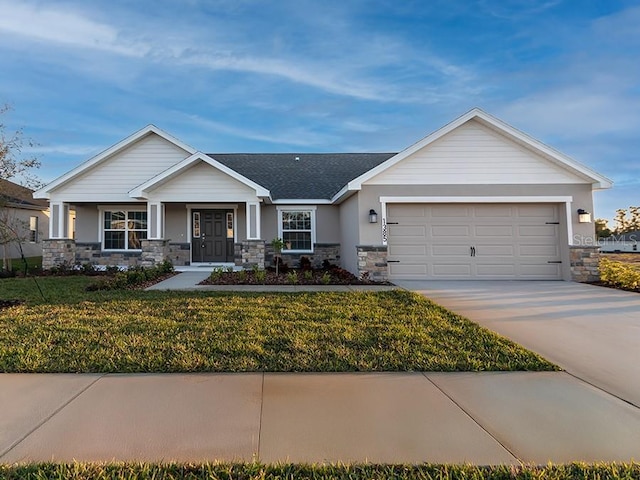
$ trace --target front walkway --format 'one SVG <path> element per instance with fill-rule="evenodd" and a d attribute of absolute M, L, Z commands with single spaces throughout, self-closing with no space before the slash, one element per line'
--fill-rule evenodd
<path fill-rule="evenodd" d="M 274 373 L 216 374 L 0 374 L 0 463 L 36 461 L 71 461 L 193 462 L 208 461 L 317 462 L 451 463 L 502 464 L 586 461 L 629 461 L 640 458 L 640 410 L 563 372 L 467 373 L 411 373 L 278 374 Z"/>

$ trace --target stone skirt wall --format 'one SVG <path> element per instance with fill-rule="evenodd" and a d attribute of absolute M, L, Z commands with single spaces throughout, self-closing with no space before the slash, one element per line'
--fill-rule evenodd
<path fill-rule="evenodd" d="M 358 278 L 367 278 L 370 280 L 383 282 L 388 280 L 387 253 L 387 246 L 369 246 L 361 245 L 356 246 L 358 258 Z"/>
<path fill-rule="evenodd" d="M 174 266 L 186 266 L 191 264 L 191 247 L 190 243 L 168 243 L 168 260 L 170 260 Z"/>
<path fill-rule="evenodd" d="M 570 246 L 570 258 L 571 280 L 577 282 L 594 282 L 600 280 L 599 268 L 600 255 L 599 246 Z"/>

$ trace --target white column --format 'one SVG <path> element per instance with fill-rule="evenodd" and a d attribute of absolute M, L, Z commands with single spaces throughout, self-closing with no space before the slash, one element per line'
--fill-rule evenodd
<path fill-rule="evenodd" d="M 246 225 L 247 239 L 261 239 L 260 211 L 260 202 L 246 202 Z"/>
<path fill-rule="evenodd" d="M 164 206 L 162 202 L 149 202 L 147 206 L 148 235 L 148 239 L 164 239 Z"/>
<path fill-rule="evenodd" d="M 69 204 L 62 202 L 50 202 L 50 209 L 49 234 L 49 239 L 65 239 L 70 238 L 70 220 L 69 222 L 70 213 Z"/>

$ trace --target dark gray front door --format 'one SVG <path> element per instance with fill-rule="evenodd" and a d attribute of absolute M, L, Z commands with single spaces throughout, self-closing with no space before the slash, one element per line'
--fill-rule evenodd
<path fill-rule="evenodd" d="M 193 210 L 192 215 L 192 262 L 204 262 L 208 263 L 223 262 L 232 262 L 234 258 L 233 215 L 233 210 Z"/>

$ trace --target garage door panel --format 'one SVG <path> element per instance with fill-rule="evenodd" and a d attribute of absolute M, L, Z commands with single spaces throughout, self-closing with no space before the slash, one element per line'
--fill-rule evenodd
<path fill-rule="evenodd" d="M 463 218 L 467 218 L 471 216 L 471 211 L 470 207 L 462 205 L 432 205 L 431 208 L 431 216 L 434 218 L 438 218 L 442 217 L 449 218 L 454 217 Z"/>
<path fill-rule="evenodd" d="M 510 205 L 502 205 L 490 204 L 488 205 L 479 205 L 474 207 L 474 216 L 477 218 L 502 218 L 511 219 L 514 213 L 514 208 Z"/>
<path fill-rule="evenodd" d="M 450 264 L 442 263 L 444 264 L 437 263 L 433 265 L 433 275 L 439 277 L 469 277 L 471 274 L 471 266 L 467 264 L 456 264 L 452 263 Z"/>
<path fill-rule="evenodd" d="M 470 226 L 466 225 L 431 225 L 431 233 L 432 237 L 470 237 Z"/>
<path fill-rule="evenodd" d="M 421 244 L 405 245 L 400 244 L 392 245 L 388 246 L 388 255 L 393 256 L 409 256 L 413 255 L 426 256 L 427 252 L 427 246 L 425 242 Z"/>
<path fill-rule="evenodd" d="M 475 254 L 478 259 L 485 257 L 504 257 L 513 258 L 515 254 L 515 247 L 513 244 L 501 245 L 497 245 L 484 245 L 475 247 Z"/>
<path fill-rule="evenodd" d="M 529 256 L 552 257 L 559 257 L 560 254 L 558 245 L 554 243 L 555 244 L 529 245 L 519 245 L 519 255 L 523 257 Z"/>
<path fill-rule="evenodd" d="M 476 227 L 475 225 L 474 232 L 477 237 L 499 237 L 503 238 L 506 237 L 511 238 L 514 234 L 514 227 L 511 225 L 481 225 Z"/>
<path fill-rule="evenodd" d="M 394 215 L 388 222 L 397 221 L 398 225 L 389 225 L 388 235 L 389 273 L 391 278 L 431 278 L 454 279 L 474 278 L 493 279 L 561 279 L 559 227 L 557 223 L 560 210 L 557 205 L 533 204 L 481 204 L 477 205 L 457 204 L 408 205 L 394 204 L 386 210 Z"/>
<path fill-rule="evenodd" d="M 448 245 L 432 245 L 430 249 L 431 255 L 435 257 L 449 256 L 460 257 L 470 257 L 470 248 L 468 244 L 456 245 Z"/>

